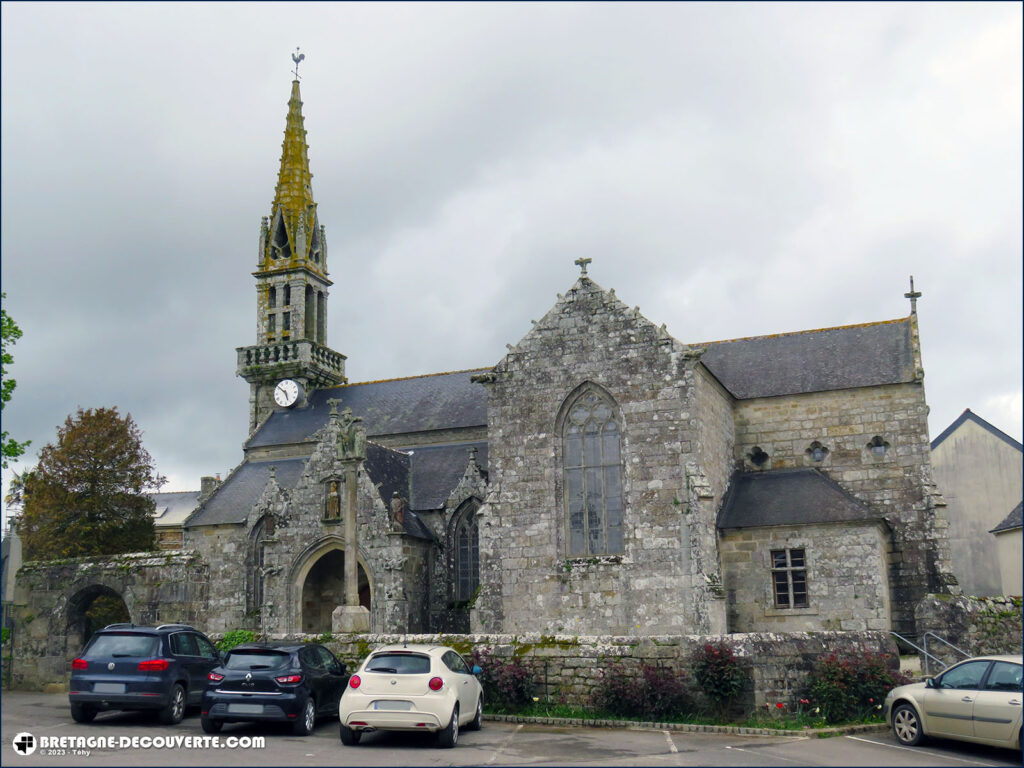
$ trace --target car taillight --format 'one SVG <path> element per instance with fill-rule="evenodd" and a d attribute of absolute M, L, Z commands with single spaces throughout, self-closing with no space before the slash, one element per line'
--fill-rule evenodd
<path fill-rule="evenodd" d="M 214 672 L 208 672 L 208 680 L 214 682 L 219 682 L 224 679 L 224 675 L 219 674 Z"/>
<path fill-rule="evenodd" d="M 140 671 L 165 671 L 169 666 L 169 661 L 166 659 L 152 659 L 139 662 L 137 669 Z"/>
<path fill-rule="evenodd" d="M 357 675 L 351 675 L 349 682 L 349 686 L 354 689 L 358 688 L 361 684 L 361 678 Z"/>
<path fill-rule="evenodd" d="M 285 676 L 281 676 L 274 679 L 279 683 L 284 684 L 292 684 L 301 682 L 303 676 L 299 675 L 289 675 Z"/>
<path fill-rule="evenodd" d="M 439 677 L 434 677 L 429 680 L 428 686 L 431 690 L 435 691 L 439 691 L 443 687 L 444 683 L 443 679 Z"/>
<path fill-rule="evenodd" d="M 71 668 L 75 670 L 84 670 L 88 668 L 88 663 L 85 659 L 77 658 L 72 661 Z"/>

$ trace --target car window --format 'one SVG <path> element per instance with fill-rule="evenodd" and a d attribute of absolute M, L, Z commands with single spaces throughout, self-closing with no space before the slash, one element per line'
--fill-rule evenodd
<path fill-rule="evenodd" d="M 190 633 L 180 632 L 170 635 L 169 639 L 171 651 L 176 655 L 193 656 L 198 656 L 199 654 L 194 635 Z"/>
<path fill-rule="evenodd" d="M 453 651 L 450 651 L 445 653 L 442 659 L 447 667 L 454 672 L 464 674 L 470 674 L 469 668 L 459 654 Z"/>
<path fill-rule="evenodd" d="M 199 634 L 193 635 L 198 651 L 198 655 L 208 659 L 217 659 L 219 655 L 216 648 L 209 640 Z"/>
<path fill-rule="evenodd" d="M 322 660 L 317 652 L 315 647 L 302 647 L 299 652 L 299 656 L 302 663 L 307 666 L 317 669 L 323 669 L 324 665 Z"/>
<path fill-rule="evenodd" d="M 285 665 L 290 658 L 290 653 L 260 649 L 242 649 L 229 652 L 224 664 L 225 668 L 235 670 L 247 670 L 276 669 Z"/>
<path fill-rule="evenodd" d="M 961 664 L 943 673 L 939 679 L 939 688 L 948 689 L 980 689 L 982 680 L 990 662 L 986 661 L 972 661 Z"/>
<path fill-rule="evenodd" d="M 149 657 L 157 655 L 159 648 L 159 638 L 152 635 L 119 633 L 111 634 L 96 635 L 82 657 L 88 659 L 103 657 Z"/>
<path fill-rule="evenodd" d="M 430 658 L 424 655 L 408 653 L 382 653 L 372 656 L 369 660 L 364 671 L 369 672 L 382 672 L 394 674 L 426 674 L 430 672 Z"/>
<path fill-rule="evenodd" d="M 323 646 L 316 646 L 315 649 L 320 657 L 322 666 L 329 671 L 336 674 L 341 673 L 341 668 L 340 664 L 331 652 Z"/>
<path fill-rule="evenodd" d="M 1022 692 L 1022 666 L 1015 663 L 996 661 L 993 666 L 985 686 L 985 690 L 991 691 Z"/>

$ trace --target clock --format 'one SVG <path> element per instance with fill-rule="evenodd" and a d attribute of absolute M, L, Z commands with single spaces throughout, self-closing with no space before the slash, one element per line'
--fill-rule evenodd
<path fill-rule="evenodd" d="M 290 408 L 297 404 L 301 398 L 303 391 L 302 385 L 300 383 L 290 379 L 284 379 L 278 383 L 274 389 L 274 399 L 277 404 L 282 407 Z"/>

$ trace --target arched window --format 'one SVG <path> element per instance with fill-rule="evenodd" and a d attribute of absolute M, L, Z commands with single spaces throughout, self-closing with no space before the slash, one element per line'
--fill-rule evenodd
<path fill-rule="evenodd" d="M 569 556 L 616 554 L 623 551 L 622 521 L 623 517 L 622 476 L 620 454 L 620 436 L 615 405 L 608 397 L 592 388 L 586 388 L 569 405 L 563 425 L 564 502 Z"/>
<path fill-rule="evenodd" d="M 266 538 L 273 535 L 274 531 L 273 518 L 264 515 L 255 525 L 250 535 L 249 558 L 249 581 L 251 586 L 249 610 L 254 614 L 262 609 L 265 599 L 265 574 Z"/>
<path fill-rule="evenodd" d="M 459 602 L 468 601 L 472 599 L 479 585 L 479 547 L 478 526 L 476 514 L 479 505 L 475 500 L 471 500 L 457 513 L 453 530 L 453 563 L 454 601 Z"/>

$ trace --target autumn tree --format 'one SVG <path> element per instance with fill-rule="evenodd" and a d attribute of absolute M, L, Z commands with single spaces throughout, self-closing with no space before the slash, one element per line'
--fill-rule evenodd
<path fill-rule="evenodd" d="M 9 349 L 22 335 L 22 331 L 4 309 L 0 306 L 0 362 L 0 407 L 0 411 L 11 400 L 17 381 L 8 377 L 7 366 L 13 364 L 13 357 Z M 19 442 L 9 437 L 7 431 L 3 430 L 0 434 L 0 467 L 7 468 L 10 461 L 22 455 L 29 442 Z M 7 297 L 5 293 L 0 295 L 0 299 Z"/>
<path fill-rule="evenodd" d="M 140 431 L 129 414 L 122 419 L 115 408 L 79 409 L 75 417 L 69 416 L 62 427 L 58 428 L 57 441 L 40 450 L 38 466 L 23 476 L 23 512 L 18 531 L 23 543 L 26 559 L 49 559 L 106 555 L 155 549 L 155 533 L 152 515 L 155 505 L 145 492 L 157 490 L 166 480 L 156 473 L 149 454 L 142 445 Z"/>

